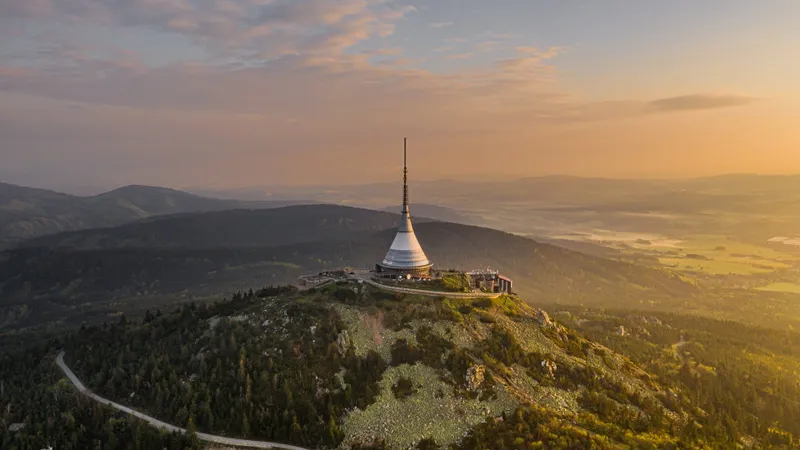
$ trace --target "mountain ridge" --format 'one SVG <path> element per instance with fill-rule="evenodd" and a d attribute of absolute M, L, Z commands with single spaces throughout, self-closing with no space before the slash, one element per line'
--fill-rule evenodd
<path fill-rule="evenodd" d="M 198 298 L 229 293 L 249 286 L 292 283 L 300 275 L 349 266 L 369 268 L 383 257 L 394 236 L 399 216 L 379 211 L 332 205 L 302 205 L 268 210 L 241 210 L 193 214 L 177 217 L 165 217 L 107 229 L 81 231 L 41 238 L 0 254 L 0 323 L 27 323 L 39 316 L 79 319 L 82 307 L 87 311 L 97 306 L 108 313 L 119 307 L 133 308 L 145 299 L 159 297 Z M 672 298 L 692 298 L 699 290 L 671 272 L 583 254 L 497 230 L 453 223 L 417 221 L 415 231 L 428 256 L 442 269 L 479 269 L 491 266 L 514 279 L 516 289 L 539 302 L 596 302 L 603 299 L 638 305 L 645 301 L 660 303 Z M 138 300 L 120 307 L 120 299 Z"/>
<path fill-rule="evenodd" d="M 102 249 L 127 247 L 170 248 L 205 248 L 270 247 L 318 240 L 343 239 L 349 235 L 348 231 L 377 231 L 393 227 L 397 222 L 397 214 L 339 205 L 312 204 L 284 206 L 265 209 L 237 209 L 158 216 L 142 221 L 110 227 L 74 231 L 45 236 L 21 242 L 17 247 L 66 247 L 82 249 Z"/>
<path fill-rule="evenodd" d="M 119 225 L 150 217 L 162 215 L 243 208 L 270 208 L 305 202 L 283 201 L 266 201 L 250 202 L 209 198 L 173 189 L 153 186 L 135 185 L 124 186 L 107 192 L 91 196 L 76 196 L 48 190 L 21 186 L 0 182 L 0 249 L 11 247 L 24 240 L 54 233 Z"/>

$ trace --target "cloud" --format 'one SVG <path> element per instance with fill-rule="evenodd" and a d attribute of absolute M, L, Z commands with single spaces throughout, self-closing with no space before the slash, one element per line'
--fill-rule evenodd
<path fill-rule="evenodd" d="M 160 31 L 190 39 L 208 51 L 205 58 L 148 67 L 138 55 L 107 47 L 101 42 L 79 45 L 50 37 L 21 62 L 4 58 L 0 66 L 0 136 L 20 153 L 33 152 L 25 161 L 45 160 L 45 149 L 64 143 L 64 152 L 86 162 L 98 158 L 111 168 L 118 159 L 103 152 L 131 152 L 125 161 L 134 161 L 137 151 L 155 161 L 159 152 L 171 155 L 172 169 L 182 169 L 181 158 L 192 159 L 195 152 L 215 153 L 222 148 L 239 148 L 245 159 L 249 153 L 317 151 L 330 138 L 341 142 L 370 142 L 361 149 L 400 133 L 434 137 L 498 133 L 531 128 L 531 121 L 573 120 L 577 106 L 563 94 L 549 60 L 561 50 L 520 48 L 516 58 L 452 73 L 436 73 L 419 67 L 420 60 L 401 58 L 402 51 L 376 38 L 393 34 L 395 25 L 417 9 L 394 0 L 241 0 L 124 0 L 32 0 L 28 3 L 0 0 L 0 11 L 25 21 L 61 19 L 73 26 L 91 23 Z M 441 56 L 454 60 L 471 58 L 473 48 L 462 48 L 467 52 Z M 464 43 L 467 38 L 450 38 L 449 42 Z M 370 158 L 374 153 L 363 153 L 357 158 Z M 435 50 L 451 52 L 450 46 Z"/>
<path fill-rule="evenodd" d="M 0 3 L 0 16 L 4 17 L 13 18 L 39 17 L 53 14 L 54 6 L 50 0 L 2 0 Z"/>
<path fill-rule="evenodd" d="M 702 110 L 724 108 L 747 105 L 757 101 L 757 98 L 735 95 L 690 94 L 686 95 L 659 99 L 651 101 L 647 105 L 650 110 L 660 112 Z"/>
<path fill-rule="evenodd" d="M 451 26 L 453 25 L 453 22 L 433 22 L 428 25 L 432 28 L 441 28 Z"/>
<path fill-rule="evenodd" d="M 518 35 L 510 33 L 499 33 L 491 31 L 487 31 L 480 34 L 480 37 L 485 38 L 492 40 L 506 40 L 513 39 L 519 37 Z"/>
<path fill-rule="evenodd" d="M 446 59 L 449 60 L 463 60 L 472 58 L 473 54 L 471 53 L 460 53 L 458 54 L 452 54 L 447 56 Z"/>
<path fill-rule="evenodd" d="M 250 57 L 260 59 L 300 53 L 337 55 L 356 43 L 377 36 L 385 37 L 393 34 L 395 23 L 418 9 L 411 5 L 400 5 L 394 0 L 245 0 L 238 1 L 226 0 L 131 0 L 119 1 L 97 0 L 0 0 L 0 16 L 12 19 L 56 19 L 65 23 L 98 23 L 104 25 L 143 28 L 185 35 L 222 59 Z"/>
<path fill-rule="evenodd" d="M 513 68 L 501 66 L 454 74 L 437 74 L 422 69 L 396 67 L 410 62 L 403 59 L 377 66 L 368 63 L 365 54 L 324 57 L 312 55 L 285 56 L 259 65 L 217 67 L 194 63 L 142 68 L 134 59 L 107 59 L 82 56 L 79 67 L 71 67 L 68 61 L 53 60 L 53 67 L 35 69 L 0 66 L 0 91 L 25 93 L 36 96 L 91 104 L 114 105 L 139 109 L 208 111 L 275 116 L 288 115 L 335 124 L 328 116 L 342 118 L 342 127 L 386 115 L 380 112 L 385 104 L 412 104 L 421 110 L 463 109 L 466 103 L 483 100 L 502 103 L 502 98 L 517 98 L 526 100 L 525 109 L 548 108 L 547 98 L 538 94 L 538 88 L 549 84 L 552 75 L 546 66 L 533 62 Z M 518 105 L 508 104 L 508 114 L 516 113 Z M 467 58 L 469 54 L 449 55 L 455 59 Z M 348 115 L 337 110 L 347 104 Z"/>
<path fill-rule="evenodd" d="M 410 59 L 404 58 L 399 58 L 397 59 L 389 59 L 380 61 L 376 63 L 376 65 L 386 67 L 393 67 L 408 66 L 416 61 Z"/>
<path fill-rule="evenodd" d="M 383 48 L 366 50 L 362 53 L 369 56 L 394 56 L 402 54 L 403 50 L 401 48 L 393 47 L 388 48 Z"/>
<path fill-rule="evenodd" d="M 9 80 L 17 78 L 25 78 L 32 75 L 36 72 L 30 69 L 14 67 L 4 67 L 0 66 L 0 80 L 4 79 Z"/>
<path fill-rule="evenodd" d="M 277 0 L 262 7 L 261 13 L 255 22 L 262 24 L 273 24 L 291 27 L 324 24 L 335 24 L 341 22 L 345 17 L 360 14 L 369 6 L 369 2 L 362 0 L 341 0 L 334 2 L 323 0 Z"/>
<path fill-rule="evenodd" d="M 543 62 L 552 59 L 564 52 L 563 47 L 552 47 L 545 49 L 541 49 L 536 47 L 526 46 L 524 47 L 517 47 L 516 50 L 519 56 L 515 58 L 504 59 L 497 62 L 497 66 L 509 73 L 526 73 L 533 69 L 544 67 Z"/>
<path fill-rule="evenodd" d="M 542 91 L 553 89 L 553 71 L 543 62 L 551 49 L 534 54 L 528 48 L 515 62 L 507 61 L 483 69 L 444 75 L 413 67 L 421 61 L 402 58 L 375 58 L 401 55 L 400 48 L 381 48 L 357 52 L 347 51 L 360 43 L 393 34 L 396 23 L 418 9 L 395 0 L 191 0 L 32 0 L 21 8 L 19 0 L 0 0 L 1 11 L 32 20 L 70 17 L 70 20 L 167 31 L 188 37 L 208 47 L 210 57 L 191 63 L 174 63 L 159 67 L 147 67 L 137 56 L 110 49 L 84 48 L 65 44 L 61 47 L 46 46 L 36 61 L 26 60 L 32 72 L 23 77 L 14 75 L 23 65 L 6 64 L 0 71 L 0 90 L 84 103 L 148 109 L 224 111 L 239 114 L 281 115 L 281 111 L 304 120 L 325 109 L 315 107 L 315 99 L 351 104 L 354 115 L 369 111 L 362 120 L 373 119 L 373 102 L 382 98 L 387 102 L 414 102 L 433 111 L 462 107 L 465 100 L 490 104 L 493 111 L 499 111 L 506 100 L 509 114 L 518 108 L 540 110 L 548 102 Z M 473 53 L 463 52 L 445 57 L 450 60 L 469 59 Z M 453 37 L 448 42 L 467 42 L 466 38 Z"/>
<path fill-rule="evenodd" d="M 479 53 L 490 52 L 495 50 L 497 46 L 501 44 L 501 42 L 496 40 L 489 40 L 483 41 L 476 44 L 475 43 L 474 50 Z"/>
<path fill-rule="evenodd" d="M 530 46 L 516 46 L 516 51 L 521 54 L 531 57 L 536 57 L 541 60 L 551 59 L 565 52 L 565 47 L 551 47 L 546 49 L 542 49 L 538 47 Z"/>

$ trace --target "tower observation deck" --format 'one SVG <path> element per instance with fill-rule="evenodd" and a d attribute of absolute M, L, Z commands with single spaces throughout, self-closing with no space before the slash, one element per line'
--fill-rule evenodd
<path fill-rule="evenodd" d="M 407 168 L 407 138 L 404 138 L 403 198 L 403 204 L 401 214 L 401 221 L 396 235 L 385 257 L 381 263 L 376 264 L 376 271 L 379 275 L 392 277 L 397 276 L 427 277 L 433 264 L 429 261 L 417 239 L 413 228 L 409 211 Z"/>

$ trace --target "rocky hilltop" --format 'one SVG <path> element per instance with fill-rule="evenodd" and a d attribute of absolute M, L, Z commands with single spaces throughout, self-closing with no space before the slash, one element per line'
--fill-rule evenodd
<path fill-rule="evenodd" d="M 455 448 L 558 448 L 702 448 L 704 440 L 701 423 L 703 415 L 682 393 L 662 384 L 626 358 L 577 334 L 514 296 L 478 300 L 421 297 L 386 293 L 362 284 L 345 282 L 301 292 L 283 287 L 236 295 L 232 300 L 211 306 L 186 307 L 172 314 L 149 314 L 141 325 L 122 320 L 116 326 L 83 328 L 68 351 L 68 362 L 94 391 L 169 422 L 221 435 L 292 443 L 310 448 Z"/>

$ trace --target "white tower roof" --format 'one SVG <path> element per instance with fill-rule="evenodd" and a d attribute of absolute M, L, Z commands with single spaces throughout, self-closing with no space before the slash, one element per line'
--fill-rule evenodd
<path fill-rule="evenodd" d="M 429 267 L 431 264 L 424 252 L 415 235 L 410 217 L 406 212 L 403 216 L 402 221 L 394 240 L 382 263 L 385 267 L 390 268 L 408 269 Z"/>

